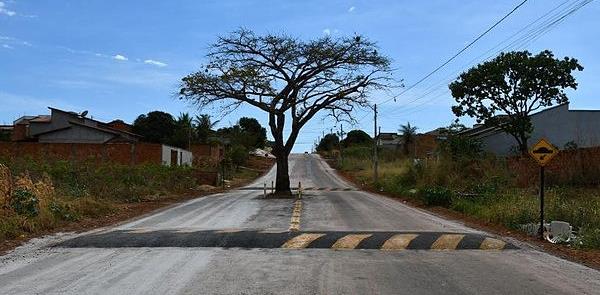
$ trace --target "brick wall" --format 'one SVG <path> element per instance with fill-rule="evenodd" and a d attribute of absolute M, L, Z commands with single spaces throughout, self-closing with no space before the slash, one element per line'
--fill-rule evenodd
<path fill-rule="evenodd" d="M 223 155 L 223 149 L 221 145 L 217 144 L 192 144 L 190 150 L 194 156 L 193 165 L 196 166 L 212 167 L 216 166 L 219 162 Z"/>
<path fill-rule="evenodd" d="M 124 143 L 96 144 L 68 143 L 47 143 L 25 142 L 0 142 L 0 157 L 16 158 L 23 157 L 30 157 L 36 159 L 63 160 L 81 161 L 88 160 L 95 161 L 99 163 L 106 162 L 118 163 L 126 165 L 132 165 L 146 163 L 150 163 L 161 164 L 162 160 L 161 148 L 161 144 L 141 143 L 134 144 Z"/>
<path fill-rule="evenodd" d="M 548 185 L 600 185 L 600 147 L 594 147 L 592 148 L 583 148 L 574 150 L 562 151 L 545 167 L 545 173 Z M 537 185 L 539 178 L 539 167 L 535 161 L 528 156 L 523 157 L 514 157 L 508 159 L 508 166 L 517 176 L 517 181 L 520 186 L 530 186 Z"/>

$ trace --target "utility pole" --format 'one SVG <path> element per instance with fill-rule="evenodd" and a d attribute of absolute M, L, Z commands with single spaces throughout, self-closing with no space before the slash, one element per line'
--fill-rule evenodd
<path fill-rule="evenodd" d="M 377 106 L 375 103 L 373 108 L 374 112 L 374 137 L 373 141 L 374 143 L 373 158 L 374 176 L 373 174 L 374 183 L 377 183 L 378 179 L 378 137 L 377 116 Z"/>

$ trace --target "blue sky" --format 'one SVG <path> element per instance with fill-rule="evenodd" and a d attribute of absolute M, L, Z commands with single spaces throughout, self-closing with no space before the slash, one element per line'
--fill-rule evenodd
<path fill-rule="evenodd" d="M 0 0 L 0 124 L 9 123 L 23 114 L 48 114 L 47 105 L 77 111 L 87 110 L 95 118 L 107 121 L 118 118 L 131 122 L 140 114 L 155 110 L 166 111 L 176 115 L 182 112 L 198 113 L 196 109 L 175 98 L 178 82 L 183 76 L 200 68 L 209 44 L 215 41 L 217 36 L 244 26 L 259 33 L 284 32 L 310 40 L 328 34 L 335 36 L 362 34 L 377 42 L 381 52 L 393 58 L 394 76 L 410 86 L 455 53 L 520 2 L 516 0 L 414 1 L 244 1 L 240 0 L 174 1 L 54 1 Z M 380 105 L 382 131 L 395 132 L 402 123 L 410 122 L 424 132 L 450 123 L 453 119 L 450 107 L 453 101 L 447 90 L 447 82 L 475 62 L 483 60 L 545 20 L 525 27 L 557 6 L 555 13 L 579 0 L 530 0 L 508 19 L 441 71 L 394 101 Z M 549 48 L 558 56 L 571 56 L 579 59 L 585 70 L 576 74 L 580 87 L 570 94 L 572 108 L 600 109 L 597 97 L 600 92 L 600 26 L 597 19 L 600 14 L 600 2 L 596 1 L 584 7 L 534 40 L 524 39 L 520 42 L 513 42 L 509 49 L 527 49 L 534 52 Z M 309 150 L 317 136 L 335 126 L 335 122 L 317 118 L 302 131 L 294 151 Z M 220 126 L 232 124 L 241 116 L 256 116 L 266 127 L 266 115 L 248 107 L 222 119 Z M 372 133 L 372 115 L 360 110 L 355 117 L 361 121 L 355 126 L 344 125 L 345 131 L 360 128 Z M 372 101 L 387 101 L 393 93 L 373 93 Z M 520 31 L 514 38 L 501 43 Z"/>

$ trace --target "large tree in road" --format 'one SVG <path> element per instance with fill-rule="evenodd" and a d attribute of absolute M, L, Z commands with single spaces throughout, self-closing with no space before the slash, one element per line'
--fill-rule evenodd
<path fill-rule="evenodd" d="M 337 119 L 349 118 L 350 113 L 358 106 L 368 105 L 367 94 L 371 90 L 385 88 L 390 76 L 389 59 L 378 52 L 375 44 L 360 36 L 341 38 L 323 37 L 309 42 L 285 35 L 271 34 L 261 36 L 244 28 L 220 38 L 211 46 L 207 56 L 208 62 L 197 72 L 183 78 L 179 98 L 194 102 L 200 107 L 218 105 L 223 113 L 229 113 L 244 104 L 252 106 L 268 114 L 270 131 L 274 139 L 273 153 L 277 159 L 276 194 L 291 194 L 288 170 L 288 157 L 302 127 L 322 110 Z M 286 138 L 283 130 L 289 130 Z M 286 124 L 291 125 L 286 129 Z"/>
<path fill-rule="evenodd" d="M 458 104 L 452 107 L 453 113 L 459 117 L 465 115 L 476 118 L 477 122 L 499 127 L 504 131 L 514 137 L 522 154 L 526 154 L 528 148 L 527 141 L 533 128 L 529 116 L 533 112 L 541 108 L 568 102 L 568 98 L 563 89 L 568 88 L 577 89 L 577 83 L 571 73 L 576 70 L 584 70 L 576 59 L 566 57 L 562 59 L 556 59 L 552 52 L 545 50 L 534 56 L 527 51 L 503 53 L 492 60 L 481 64 L 461 74 L 458 79 L 449 85 L 452 95 Z"/>

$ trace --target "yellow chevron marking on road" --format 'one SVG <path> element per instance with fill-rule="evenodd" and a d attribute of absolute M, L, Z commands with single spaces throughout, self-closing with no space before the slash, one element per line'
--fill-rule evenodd
<path fill-rule="evenodd" d="M 299 199 L 294 202 L 294 207 L 292 213 L 292 218 L 291 216 L 289 231 L 298 231 L 300 227 L 300 219 L 301 217 L 302 203 Z"/>
<path fill-rule="evenodd" d="M 411 241 L 417 237 L 418 237 L 418 234 L 396 234 L 390 238 L 382 245 L 381 250 L 401 250 L 405 249 L 409 245 Z"/>
<path fill-rule="evenodd" d="M 331 248 L 334 249 L 352 249 L 356 248 L 361 241 L 373 235 L 371 234 L 350 234 L 340 238 L 333 244 Z"/>
<path fill-rule="evenodd" d="M 505 248 L 506 242 L 497 239 L 486 237 L 482 242 L 480 246 L 481 251 L 482 250 L 501 250 Z"/>
<path fill-rule="evenodd" d="M 436 250 L 455 250 L 458 245 L 465 235 L 461 234 L 443 234 L 445 235 L 441 235 L 431 246 L 431 249 Z"/>
<path fill-rule="evenodd" d="M 325 235 L 326 234 L 301 234 L 289 240 L 281 246 L 282 248 L 295 249 L 299 249 L 306 248 L 310 243 L 319 238 Z"/>

